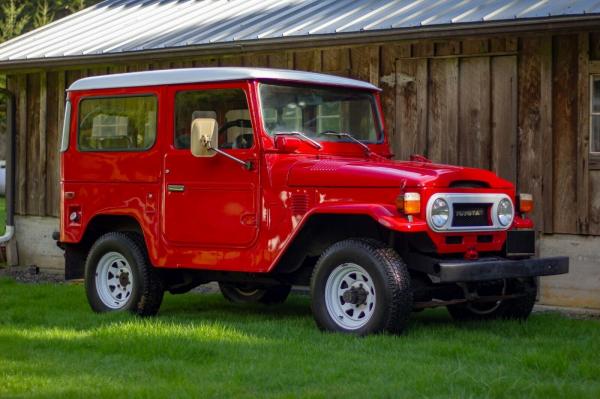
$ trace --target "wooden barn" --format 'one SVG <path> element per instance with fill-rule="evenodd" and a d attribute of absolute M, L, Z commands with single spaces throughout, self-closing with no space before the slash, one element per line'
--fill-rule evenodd
<path fill-rule="evenodd" d="M 520 191 L 533 193 L 535 201 L 534 219 L 540 235 L 539 254 L 571 256 L 571 274 L 542 280 L 541 302 L 548 304 L 600 308 L 600 106 L 600 3 L 587 0 L 520 1 L 348 0 L 339 1 L 301 0 L 109 0 L 0 45 L 0 73 L 7 76 L 8 89 L 16 95 L 16 234 L 10 249 L 12 261 L 61 271 L 64 261 L 50 234 L 58 226 L 59 198 L 59 133 L 61 129 L 66 88 L 80 77 L 142 70 L 212 66 L 257 66 L 316 71 L 368 80 L 382 88 L 386 128 L 391 137 L 396 158 L 404 159 L 417 152 L 435 161 L 487 168 L 516 183 Z"/>

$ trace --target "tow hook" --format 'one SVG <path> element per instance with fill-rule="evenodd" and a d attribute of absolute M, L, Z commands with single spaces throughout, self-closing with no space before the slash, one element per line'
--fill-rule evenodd
<path fill-rule="evenodd" d="M 479 254 L 478 253 L 474 248 L 469 248 L 463 257 L 467 260 L 476 260 L 479 258 Z"/>

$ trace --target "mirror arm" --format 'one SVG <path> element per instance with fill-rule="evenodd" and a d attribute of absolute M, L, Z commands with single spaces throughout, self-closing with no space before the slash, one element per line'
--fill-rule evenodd
<path fill-rule="evenodd" d="M 235 162 L 240 164 L 246 168 L 244 169 L 250 170 L 254 167 L 251 161 L 244 161 L 221 150 L 216 148 L 210 147 L 208 147 L 208 149 L 214 151 L 219 154 L 224 156 L 229 159 Z"/>

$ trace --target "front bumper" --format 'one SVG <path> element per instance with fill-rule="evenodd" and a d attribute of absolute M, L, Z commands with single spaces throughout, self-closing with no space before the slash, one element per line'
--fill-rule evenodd
<path fill-rule="evenodd" d="M 568 273 L 569 269 L 569 257 L 550 257 L 548 258 L 535 258 L 516 260 L 511 260 L 499 258 L 483 259 L 472 261 L 459 260 L 455 261 L 440 261 L 434 265 L 432 276 L 439 282 L 462 282 L 485 281 L 511 278 L 556 275 Z"/>

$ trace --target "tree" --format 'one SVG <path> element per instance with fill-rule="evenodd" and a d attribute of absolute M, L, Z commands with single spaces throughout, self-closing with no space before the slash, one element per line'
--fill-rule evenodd
<path fill-rule="evenodd" d="M 2 16 L 0 28 L 0 42 L 10 39 L 22 33 L 26 27 L 30 20 L 30 16 L 25 13 L 27 4 L 22 4 L 18 7 L 13 0 L 9 0 L 8 4 L 3 5 L 0 9 Z"/>
<path fill-rule="evenodd" d="M 36 28 L 41 27 L 53 21 L 54 15 L 50 10 L 47 0 L 42 0 L 44 1 L 39 2 L 37 6 L 36 12 L 34 17 L 33 26 Z"/>
<path fill-rule="evenodd" d="M 20 1 L 16 0 L 0 1 L 0 3 L 5 3 L 0 6 L 0 43 L 39 27 L 43 26 L 51 22 L 55 19 L 59 19 L 73 13 L 95 4 L 100 0 L 26 0 Z"/>

